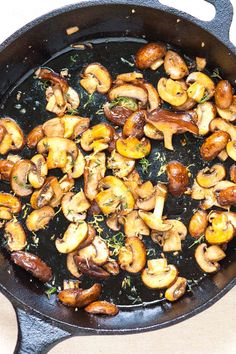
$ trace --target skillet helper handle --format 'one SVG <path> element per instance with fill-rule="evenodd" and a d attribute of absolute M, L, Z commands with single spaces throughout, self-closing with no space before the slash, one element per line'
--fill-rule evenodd
<path fill-rule="evenodd" d="M 71 337 L 71 333 L 68 332 L 57 327 L 50 322 L 50 323 L 41 318 L 26 312 L 23 310 L 15 307 L 17 317 L 18 327 L 18 335 L 17 342 L 14 354 L 42 354 L 46 353 L 56 344 L 67 337 Z"/>

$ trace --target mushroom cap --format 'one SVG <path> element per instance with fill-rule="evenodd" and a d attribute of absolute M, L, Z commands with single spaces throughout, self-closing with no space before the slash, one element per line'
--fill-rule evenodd
<path fill-rule="evenodd" d="M 173 265 L 167 265 L 167 264 L 166 260 L 162 259 L 155 259 L 147 261 L 148 268 L 144 269 L 141 275 L 142 280 L 144 284 L 148 287 L 152 289 L 160 289 L 167 288 L 172 284 L 174 283 L 178 275 L 178 271 L 176 267 Z"/>
<path fill-rule="evenodd" d="M 57 250 L 61 253 L 69 253 L 73 251 L 78 248 L 79 245 L 86 239 L 88 231 L 88 227 L 86 222 L 82 221 L 78 224 L 75 224 L 71 223 L 66 230 L 62 239 L 56 239 L 55 243 Z"/>
<path fill-rule="evenodd" d="M 146 262 L 146 249 L 144 243 L 137 237 L 128 237 L 125 242 L 125 246 L 120 249 L 118 257 L 118 262 L 121 268 L 122 269 L 127 271 L 128 272 L 133 273 L 137 273 L 141 271 L 145 266 Z"/>
<path fill-rule="evenodd" d="M 13 192 L 17 195 L 22 197 L 27 196 L 31 194 L 33 190 L 31 185 L 28 182 L 28 176 L 30 172 L 34 169 L 35 169 L 35 166 L 32 161 L 28 160 L 20 160 L 20 161 L 14 164 L 13 168 L 12 168 L 10 181 Z"/>
<path fill-rule="evenodd" d="M 207 243 L 203 243 L 199 245 L 198 245 L 195 251 L 195 258 L 197 263 L 202 270 L 207 273 L 213 273 L 218 271 L 220 266 L 219 267 L 219 263 L 215 262 L 211 262 L 206 256 Z"/>
<path fill-rule="evenodd" d="M 164 68 L 166 72 L 170 77 L 171 79 L 175 80 L 179 80 L 183 78 L 189 74 L 189 71 L 187 66 L 183 58 L 177 53 L 171 50 L 168 50 L 165 56 L 164 63 Z"/>
<path fill-rule="evenodd" d="M 85 311 L 92 314 L 100 315 L 104 315 L 115 316 L 119 311 L 118 307 L 115 304 L 107 302 L 108 301 L 95 301 L 86 306 Z"/>
<path fill-rule="evenodd" d="M 159 43 L 150 43 L 146 44 L 140 48 L 136 54 L 135 59 L 136 66 L 140 69 L 146 69 L 152 66 L 155 62 L 163 57 L 166 53 L 166 47 L 163 43 L 157 42 Z"/>
<path fill-rule="evenodd" d="M 26 221 L 26 225 L 29 231 L 34 232 L 44 228 L 50 221 L 53 217 L 54 217 L 55 213 L 53 208 L 49 206 L 45 206 L 41 208 L 33 211 L 28 215 Z"/>
<path fill-rule="evenodd" d="M 211 167 L 212 168 L 207 167 L 202 170 L 199 171 L 196 177 L 197 182 L 201 187 L 206 188 L 210 188 L 214 186 L 220 181 L 224 179 L 226 175 L 226 171 L 224 166 L 221 164 L 216 164 Z"/>
<path fill-rule="evenodd" d="M 86 306 L 92 302 L 96 300 L 97 300 L 101 293 L 101 285 L 97 283 L 96 283 L 90 288 L 85 290 L 81 289 L 68 289 L 60 291 L 58 295 L 58 299 L 64 304 L 71 307 L 81 308 Z"/>
<path fill-rule="evenodd" d="M 146 89 L 142 86 L 137 84 L 129 83 L 125 83 L 123 84 L 114 86 L 110 89 L 108 93 L 108 97 L 109 101 L 113 101 L 120 97 L 126 97 L 134 99 L 140 102 L 140 104 L 143 108 L 147 103 L 148 99 L 148 94 Z"/>
<path fill-rule="evenodd" d="M 96 86 L 94 91 L 96 90 L 100 93 L 104 94 L 108 92 L 112 84 L 112 79 L 108 71 L 104 66 L 99 63 L 91 63 L 84 69 L 83 76 L 85 81 L 87 77 L 91 77 L 96 79 L 97 81 Z"/>
<path fill-rule="evenodd" d="M 119 138 L 116 142 L 116 148 L 119 154 L 127 158 L 135 159 L 139 159 L 143 158 L 149 154 L 151 150 L 151 145 L 149 139 L 145 138 L 143 138 L 140 140 L 135 137 L 129 136 L 131 137 L 129 137 L 125 139 L 123 138 Z"/>
<path fill-rule="evenodd" d="M 24 249 L 27 243 L 26 234 L 21 224 L 20 223 L 13 220 L 14 221 L 10 221 L 5 224 L 4 232 L 4 236 L 7 240 L 7 245 L 8 247 L 11 252 L 16 251 L 20 251 Z"/>

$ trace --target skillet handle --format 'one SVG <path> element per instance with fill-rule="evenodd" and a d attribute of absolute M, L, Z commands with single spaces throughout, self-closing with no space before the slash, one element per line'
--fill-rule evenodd
<path fill-rule="evenodd" d="M 26 312 L 23 310 L 14 306 L 15 311 L 17 316 L 18 328 L 18 334 L 17 343 L 15 349 L 14 354 L 44 354 L 48 352 L 53 346 L 67 337 L 71 337 L 71 333 L 70 333 L 55 326 L 52 321 L 47 323 L 45 319 L 39 317 Z"/>

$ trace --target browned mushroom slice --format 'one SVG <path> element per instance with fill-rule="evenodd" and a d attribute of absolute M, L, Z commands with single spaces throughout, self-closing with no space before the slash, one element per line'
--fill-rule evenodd
<path fill-rule="evenodd" d="M 212 168 L 207 167 L 202 170 L 199 171 L 196 177 L 197 182 L 201 187 L 206 188 L 210 188 L 214 186 L 220 181 L 224 179 L 226 175 L 226 171 L 224 166 L 220 164 L 216 164 L 211 167 Z"/>
<path fill-rule="evenodd" d="M 174 265 L 168 265 L 166 259 L 152 259 L 147 262 L 148 268 L 144 269 L 141 275 L 142 280 L 145 285 L 149 288 L 154 289 L 160 289 L 167 288 L 172 285 L 175 281 L 178 275 L 178 271 Z"/>
<path fill-rule="evenodd" d="M 181 251 L 182 249 L 181 241 L 186 239 L 187 234 L 187 229 L 183 223 L 181 221 L 177 220 L 168 220 L 168 222 L 172 225 L 171 229 L 163 233 L 162 238 L 163 236 L 163 252 L 170 252 Z"/>
<path fill-rule="evenodd" d="M 142 86 L 136 84 L 132 84 L 126 83 L 125 84 L 114 86 L 110 89 L 108 93 L 108 97 L 109 101 L 113 101 L 120 97 L 126 97 L 134 99 L 140 102 L 141 107 L 143 107 L 147 104 L 148 98 L 148 94 L 146 89 Z"/>
<path fill-rule="evenodd" d="M 135 166 L 135 160 L 128 158 L 125 157 L 121 155 L 115 150 L 113 150 L 110 157 L 108 158 L 107 162 L 107 166 L 110 170 L 111 168 L 114 175 L 115 176 L 119 178 L 123 178 L 129 175 L 133 170 Z"/>
<path fill-rule="evenodd" d="M 45 136 L 48 137 L 59 137 L 63 138 L 64 136 L 64 126 L 60 118 L 58 116 L 57 118 L 53 118 L 48 120 L 43 124 L 42 128 Z"/>
<path fill-rule="evenodd" d="M 235 121 L 236 119 L 236 98 L 235 94 L 232 98 L 232 101 L 229 107 L 224 109 L 221 108 L 217 106 L 217 111 L 220 117 L 226 120 L 227 121 Z"/>
<path fill-rule="evenodd" d="M 233 90 L 231 85 L 229 81 L 225 80 L 221 80 L 217 83 L 215 93 L 215 100 L 216 106 L 220 109 L 224 110 L 229 108 L 233 100 Z"/>
<path fill-rule="evenodd" d="M 122 105 L 119 105 L 117 102 L 117 105 L 110 107 L 110 103 L 106 103 L 103 107 L 105 117 L 110 121 L 116 125 L 119 126 L 123 126 L 126 120 L 133 112 L 132 110 Z"/>
<path fill-rule="evenodd" d="M 236 186 L 234 185 L 229 187 L 228 187 L 219 191 L 218 191 L 217 195 L 217 199 L 218 203 L 222 206 L 226 206 L 235 205 L 236 203 Z"/>
<path fill-rule="evenodd" d="M 208 100 L 214 95 L 215 91 L 215 87 L 214 83 L 209 76 L 201 72 L 192 72 L 187 78 L 186 83 L 190 85 L 188 92 L 189 97 L 193 98 L 194 99 L 198 102 L 202 102 L 204 100 Z"/>
<path fill-rule="evenodd" d="M 145 124 L 144 128 L 144 132 L 145 136 L 151 139 L 156 140 L 163 140 L 164 138 L 163 134 L 160 131 L 155 128 L 155 126 L 150 123 L 146 123 L 148 124 Z"/>
<path fill-rule="evenodd" d="M 12 169 L 14 165 L 14 162 L 11 161 L 6 159 L 7 160 L 0 160 L 0 179 L 2 180 L 9 181 L 10 179 Z"/>
<path fill-rule="evenodd" d="M 43 186 L 38 190 L 34 191 L 34 192 L 31 197 L 30 201 L 32 208 L 36 209 L 40 209 L 42 207 L 46 205 L 51 205 L 49 206 L 55 207 L 59 205 L 63 196 L 63 192 L 58 181 L 56 177 L 52 176 L 51 177 L 47 177 Z"/>
<path fill-rule="evenodd" d="M 96 301 L 91 303 L 85 307 L 85 311 L 91 314 L 101 315 L 114 316 L 119 312 L 119 310 L 117 306 L 115 304 L 107 302 L 108 301 Z"/>
<path fill-rule="evenodd" d="M 67 192 L 71 191 L 74 186 L 75 183 L 73 178 L 70 176 L 66 174 L 59 180 L 60 187 L 63 193 L 67 193 Z"/>
<path fill-rule="evenodd" d="M 43 127 L 44 126 L 41 125 L 37 126 L 31 130 L 27 137 L 27 141 L 26 142 L 28 147 L 31 149 L 35 148 L 40 140 L 43 139 L 44 136 Z"/>
<path fill-rule="evenodd" d="M 228 218 L 227 213 L 219 213 L 213 218 L 211 218 L 211 221 L 212 225 L 207 227 L 205 234 L 206 241 L 211 244 L 218 244 L 218 245 L 226 243 L 230 241 L 233 237 L 235 232 L 233 226 Z"/>
<path fill-rule="evenodd" d="M 167 164 L 166 169 L 167 174 L 168 178 L 168 189 L 170 193 L 174 196 L 181 196 L 187 189 L 187 187 L 189 183 L 188 171 L 186 167 L 184 165 L 177 161 L 172 161 Z"/>
<path fill-rule="evenodd" d="M 44 68 L 42 67 L 38 69 L 35 74 L 40 79 L 48 80 L 51 81 L 56 84 L 59 84 L 62 89 L 63 92 L 66 92 L 69 86 L 66 79 L 61 76 L 57 73 L 47 68 Z"/>
<path fill-rule="evenodd" d="M 25 231 L 20 223 L 14 220 L 7 223 L 6 223 L 4 231 L 4 236 L 7 240 L 7 245 L 9 249 L 11 252 L 15 251 L 19 251 L 24 249 L 27 243 Z"/>
<path fill-rule="evenodd" d="M 125 178 L 124 183 L 130 191 L 132 194 L 135 200 L 138 198 L 137 190 L 142 183 L 141 177 L 140 176 L 138 172 L 135 169 Z"/>
<path fill-rule="evenodd" d="M 161 104 L 161 100 L 157 91 L 153 85 L 149 83 L 145 82 L 141 84 L 146 88 L 148 95 L 148 100 L 147 109 L 150 113 L 153 110 L 158 108 Z"/>
<path fill-rule="evenodd" d="M 106 168 L 106 157 L 104 153 L 102 152 L 98 152 L 100 153 L 92 154 L 86 162 L 85 170 L 84 171 L 84 191 L 86 196 L 90 201 L 94 200 L 98 192 L 98 185 L 100 180 L 105 176 Z"/>
<path fill-rule="evenodd" d="M 201 210 L 197 210 L 193 215 L 190 220 L 189 225 L 189 232 L 191 236 L 197 239 L 204 235 L 206 229 L 208 224 L 207 214 L 205 211 Z"/>
<path fill-rule="evenodd" d="M 234 165 L 231 165 L 230 170 L 230 180 L 234 183 L 236 183 L 236 164 L 232 164 Z"/>
<path fill-rule="evenodd" d="M 144 243 L 137 237 L 128 237 L 125 242 L 125 246 L 120 249 L 118 257 L 118 262 L 121 268 L 122 269 L 127 271 L 131 273 L 137 273 L 141 271 L 144 267 L 146 263 L 146 249 Z"/>
<path fill-rule="evenodd" d="M 138 211 L 134 210 L 125 217 L 124 226 L 124 232 L 126 236 L 126 237 L 139 236 L 149 236 L 150 234 L 150 230 L 138 214 Z"/>
<path fill-rule="evenodd" d="M 218 262 L 210 261 L 206 256 L 207 244 L 205 243 L 203 243 L 197 246 L 195 253 L 195 258 L 197 263 L 202 270 L 206 273 L 213 273 L 218 271 L 220 267 L 219 263 Z"/>
<path fill-rule="evenodd" d="M 59 300 L 64 304 L 71 307 L 81 308 L 84 307 L 98 299 L 101 293 L 101 289 L 102 289 L 100 284 L 95 283 L 91 288 L 83 290 L 84 289 L 68 289 L 60 291 L 58 295 Z"/>
<path fill-rule="evenodd" d="M 159 42 L 160 43 L 149 43 L 141 47 L 136 54 L 135 59 L 136 66 L 140 69 L 145 69 L 149 68 L 162 58 L 163 58 L 166 53 L 166 46 L 163 44 Z"/>
<path fill-rule="evenodd" d="M 61 117 L 61 122 L 63 123 L 64 127 L 64 138 L 67 138 L 74 139 L 84 132 L 86 130 L 89 128 L 90 120 L 89 118 L 86 118 L 78 116 L 68 115 L 63 115 L 65 116 Z"/>
<path fill-rule="evenodd" d="M 105 279 L 109 277 L 110 275 L 108 272 L 101 267 L 93 263 L 92 261 L 88 260 L 76 255 L 75 257 L 74 255 L 74 259 L 79 271 L 84 274 L 88 275 L 88 276 L 100 279 Z"/>
<path fill-rule="evenodd" d="M 164 101 L 176 107 L 185 104 L 188 99 L 188 97 L 186 89 L 180 82 L 165 78 L 161 78 L 158 82 L 157 87 L 158 93 L 163 101 Z"/>
<path fill-rule="evenodd" d="M 207 63 L 206 58 L 198 57 L 196 57 L 196 66 L 198 71 L 203 71 L 205 68 Z"/>
<path fill-rule="evenodd" d="M 64 234 L 62 239 L 57 239 L 55 243 L 57 250 L 61 253 L 70 253 L 77 249 L 82 242 L 86 239 L 88 231 L 88 227 L 86 223 L 87 222 L 82 221 L 78 224 L 76 224 L 70 223 Z"/>
<path fill-rule="evenodd" d="M 136 189 L 136 192 L 138 196 L 136 203 L 137 208 L 138 208 L 145 211 L 149 211 L 154 209 L 155 208 L 156 196 L 156 190 L 155 188 L 150 181 L 148 181 L 144 183 Z"/>
<path fill-rule="evenodd" d="M 210 131 L 212 132 L 219 131 L 223 131 L 228 133 L 233 141 L 236 140 L 236 128 L 233 124 L 226 120 L 221 118 L 216 118 L 212 120 L 210 124 Z"/>
<path fill-rule="evenodd" d="M 90 204 L 86 198 L 84 193 L 82 189 L 80 192 L 75 194 L 76 193 L 70 192 L 66 193 L 63 198 L 61 204 L 63 213 L 66 218 L 70 221 L 76 223 L 86 218 L 86 212 L 87 210 L 90 206 Z"/>
<path fill-rule="evenodd" d="M 204 160 L 209 161 L 213 160 L 221 151 L 225 149 L 230 138 L 230 136 L 227 132 L 223 131 L 216 131 L 216 132 L 209 136 L 202 145 L 200 149 L 200 152 L 201 156 Z"/>
<path fill-rule="evenodd" d="M 162 216 L 162 215 L 167 194 L 167 189 L 165 185 L 161 183 L 157 185 L 155 193 L 155 207 L 153 213 L 140 210 L 139 211 L 139 215 L 150 229 L 160 231 L 168 231 L 172 226 L 168 221 L 168 220 L 163 221 Z"/>
<path fill-rule="evenodd" d="M 33 190 L 31 184 L 29 184 L 28 180 L 29 174 L 35 167 L 32 161 L 26 160 L 21 160 L 15 164 L 14 165 L 11 172 L 11 180 L 10 178 L 11 187 L 13 191 L 16 195 L 24 197 L 25 196 L 27 196 L 31 194 Z"/>
<path fill-rule="evenodd" d="M 89 260 L 93 263 L 99 266 L 103 265 L 104 264 L 108 261 L 109 255 L 109 250 L 106 243 L 101 237 L 97 236 L 95 236 L 91 244 L 88 246 L 79 250 L 78 255 L 84 259 Z"/>
<path fill-rule="evenodd" d="M 45 228 L 53 217 L 54 217 L 55 213 L 52 207 L 48 206 L 45 206 L 40 209 L 32 211 L 27 217 L 26 221 L 26 225 L 29 231 L 34 232 L 39 230 Z"/>
<path fill-rule="evenodd" d="M 13 119 L 9 118 L 1 118 L 0 121 L 0 126 L 3 127 L 4 132 L 3 137 L 0 143 L 0 154 L 5 154 L 10 150 L 21 150 L 24 145 L 25 141 L 23 132 L 20 127 Z"/>
<path fill-rule="evenodd" d="M 126 186 L 121 180 L 116 177 L 112 176 L 105 176 L 99 183 L 99 189 L 100 191 L 97 195 L 95 199 L 100 208 L 105 215 L 110 214 L 118 211 L 119 209 L 122 214 L 126 214 L 133 210 L 134 206 L 134 199 L 131 193 Z"/>
<path fill-rule="evenodd" d="M 106 219 L 106 223 L 109 228 L 114 231 L 119 231 L 121 227 L 121 224 L 119 219 L 119 215 L 115 213 L 113 214 L 112 214 Z"/>
<path fill-rule="evenodd" d="M 183 58 L 177 53 L 171 50 L 168 50 L 165 56 L 164 63 L 164 67 L 166 72 L 170 77 L 170 78 L 174 80 L 178 80 L 183 78 L 189 74 L 189 71 L 187 66 Z"/>
<path fill-rule="evenodd" d="M 38 143 L 37 148 L 37 149 L 40 154 L 44 154 L 48 153 L 47 160 L 47 165 L 48 169 L 60 168 L 64 168 L 66 165 L 68 161 L 68 156 L 71 156 L 73 163 L 76 159 L 78 154 L 78 150 L 76 144 L 72 141 L 68 139 L 62 138 L 57 138 L 54 137 L 50 138 L 44 138 Z"/>
<path fill-rule="evenodd" d="M 119 154 L 120 154 L 125 157 L 133 159 L 140 159 L 146 156 L 150 153 L 151 149 L 151 145 L 149 139 L 145 138 L 140 139 L 131 136 L 125 139 L 123 138 L 119 138 L 116 142 L 116 148 Z"/>
<path fill-rule="evenodd" d="M 112 84 L 112 80 L 110 75 L 108 71 L 104 66 L 99 63 L 90 63 L 84 70 L 82 75 L 82 79 L 80 82 L 81 86 L 90 94 L 92 94 L 96 91 L 103 94 L 107 93 L 110 88 Z"/>
<path fill-rule="evenodd" d="M 108 148 L 109 144 L 113 139 L 114 135 L 114 129 L 109 125 L 105 123 L 100 123 L 87 130 L 82 134 L 80 143 L 82 148 L 86 151 L 91 151 L 92 149 L 96 153 L 103 150 Z"/>
<path fill-rule="evenodd" d="M 74 260 L 74 256 L 77 255 L 77 250 L 76 250 L 72 252 L 67 254 L 67 263 L 66 261 L 68 271 L 76 278 L 80 278 L 82 274 L 79 272 L 76 264 Z"/>
<path fill-rule="evenodd" d="M 187 286 L 187 279 L 182 277 L 178 277 L 173 285 L 170 286 L 165 292 L 165 297 L 167 300 L 172 302 L 177 300 L 185 294 Z"/>
<path fill-rule="evenodd" d="M 143 79 L 143 74 L 135 71 L 134 72 L 130 72 L 119 74 L 116 76 L 116 80 L 113 82 L 116 84 L 122 84 L 124 82 L 132 82 L 141 79 Z"/>
<path fill-rule="evenodd" d="M 182 133 L 188 131 L 194 134 L 198 135 L 198 127 L 192 122 L 190 113 L 184 112 L 186 113 L 176 112 L 172 112 L 165 109 L 158 109 L 148 114 L 147 118 L 147 122 L 155 126 L 155 128 L 163 134 L 164 138 L 164 144 L 167 149 L 173 150 L 172 136 L 177 133 Z"/>
<path fill-rule="evenodd" d="M 19 199 L 17 197 L 7 193 L 0 192 L 0 219 L 4 219 L 6 218 L 8 220 L 12 218 L 12 214 L 14 214 L 18 213 L 21 209 L 21 203 Z M 4 216 L 5 214 L 5 218 Z"/>
<path fill-rule="evenodd" d="M 146 112 L 142 110 L 135 112 L 128 117 L 123 127 L 123 134 L 126 138 L 127 137 L 133 136 L 141 139 L 144 134 L 144 129 L 146 114 Z"/>
<path fill-rule="evenodd" d="M 29 172 L 28 177 L 29 182 L 33 188 L 41 188 L 44 183 L 46 177 L 48 172 L 47 164 L 45 159 L 43 155 L 39 154 L 35 154 L 31 159 L 31 160 L 33 163 L 35 168 L 34 168 Z"/>
<path fill-rule="evenodd" d="M 107 262 L 102 266 L 106 271 L 112 275 L 118 275 L 120 271 L 119 265 L 118 264 L 116 260 L 109 258 Z"/>
<path fill-rule="evenodd" d="M 26 252 L 22 251 L 12 252 L 11 257 L 12 261 L 17 265 L 29 272 L 36 278 L 43 282 L 47 282 L 51 280 L 52 278 L 52 271 L 50 267 L 37 256 L 28 252 Z"/>
<path fill-rule="evenodd" d="M 216 110 L 214 105 L 210 102 L 199 103 L 196 109 L 197 115 L 197 123 L 196 123 L 199 129 L 199 135 L 206 135 L 209 131 L 210 130 L 209 126 L 211 122 L 216 116 Z"/>

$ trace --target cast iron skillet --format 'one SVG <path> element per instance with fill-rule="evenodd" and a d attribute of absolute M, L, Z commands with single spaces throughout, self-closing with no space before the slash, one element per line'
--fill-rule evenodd
<path fill-rule="evenodd" d="M 29 75 L 37 67 L 51 58 L 74 42 L 89 41 L 100 39 L 94 46 L 97 59 L 107 66 L 112 59 L 114 69 L 117 60 L 122 56 L 129 59 L 140 45 L 140 39 L 145 35 L 148 41 L 162 40 L 172 45 L 190 56 L 202 56 L 208 58 L 210 67 L 222 67 L 224 76 L 234 83 L 236 76 L 236 49 L 230 42 L 228 37 L 230 24 L 232 19 L 232 7 L 229 0 L 207 0 L 216 6 L 216 16 L 211 22 L 203 22 L 188 15 L 162 5 L 158 1 L 146 0 L 145 5 L 139 0 L 98 0 L 73 5 L 60 9 L 41 17 L 22 28 L 0 46 L 0 70 L 1 74 L 0 87 L 1 112 L 10 115 L 18 120 L 26 133 L 33 126 L 50 116 L 39 108 L 30 111 L 33 105 L 29 96 L 24 103 L 28 109 L 21 117 L 11 99 L 19 88 L 28 88 L 32 79 Z M 143 302 L 129 306 L 125 294 L 121 294 L 118 302 L 122 305 L 119 315 L 113 318 L 107 318 L 91 316 L 83 312 L 77 313 L 57 303 L 54 296 L 50 301 L 43 294 L 44 288 L 36 281 L 30 281 L 30 276 L 12 265 L 3 249 L 0 255 L 0 289 L 12 302 L 18 316 L 19 332 L 16 353 L 43 353 L 61 339 L 73 335 L 106 334 L 124 334 L 157 329 L 174 324 L 192 316 L 207 308 L 220 298 L 236 284 L 236 269 L 235 246 L 231 245 L 225 262 L 223 262 L 221 271 L 212 277 L 203 277 L 200 282 L 200 274 L 191 260 L 191 252 L 186 248 L 190 261 L 180 263 L 181 274 L 198 280 L 198 285 L 193 287 L 192 291 L 175 304 L 167 303 L 151 292 L 140 288 Z M 178 158 L 187 165 L 194 160 L 195 165 L 192 171 L 194 174 L 203 164 L 198 158 L 198 143 L 188 135 L 189 146 L 181 149 L 179 137 L 175 138 L 176 153 L 170 154 L 169 159 Z M 167 203 L 168 213 L 176 216 L 184 214 L 183 219 L 188 220 L 191 214 L 192 206 L 184 199 L 172 204 L 172 200 Z M 43 257 L 55 268 L 60 262 L 51 253 L 53 243 L 46 242 L 42 236 Z M 115 302 L 117 291 L 109 282 L 104 285 L 108 298 L 113 297 Z M 68 53 L 65 53 L 51 62 L 54 69 L 60 68 Z M 78 24 L 80 32 L 70 36 L 65 35 L 65 29 Z M 123 72 L 131 69 L 126 63 L 120 64 L 117 71 Z M 81 69 L 86 60 L 81 51 L 81 60 L 77 69 Z M 156 171 L 158 161 L 152 164 L 152 173 Z M 115 38 L 106 46 L 104 38 Z M 89 115 L 94 116 L 93 107 L 89 107 Z M 135 285 L 139 288 L 141 284 L 134 278 Z M 40 92 L 35 89 L 41 101 Z M 94 123 L 100 119 L 94 117 Z M 39 246 L 38 255 L 42 252 Z M 7 188 L 1 185 L 1 190 Z M 163 149 L 159 147 L 161 154 Z"/>

